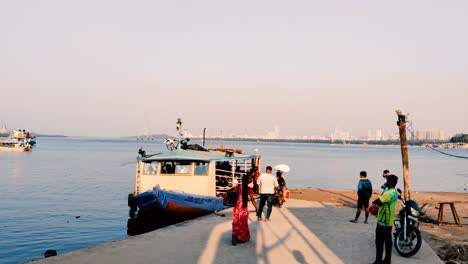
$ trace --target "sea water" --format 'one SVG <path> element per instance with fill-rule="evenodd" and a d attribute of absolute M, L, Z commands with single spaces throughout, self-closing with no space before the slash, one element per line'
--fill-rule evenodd
<path fill-rule="evenodd" d="M 45 250 L 54 248 L 60 254 L 111 241 L 125 238 L 128 215 L 127 195 L 134 190 L 136 157 L 138 148 L 142 146 L 150 153 L 164 151 L 165 147 L 161 140 L 149 141 L 139 141 L 131 139 L 42 138 L 38 138 L 38 143 L 31 153 L 0 153 L 0 263 L 22 263 L 42 257 Z M 359 178 L 359 172 L 365 169 L 376 190 L 383 183 L 382 170 L 388 169 L 398 176 L 402 176 L 401 153 L 399 146 L 373 146 L 284 143 L 210 141 L 207 145 L 212 148 L 221 145 L 243 149 L 246 153 L 253 153 L 256 148 L 262 157 L 262 172 L 267 165 L 288 164 L 292 170 L 285 175 L 288 188 L 318 188 L 355 189 Z M 468 185 L 468 160 L 453 158 L 439 154 L 422 147 L 409 147 L 411 186 L 413 191 L 443 191 L 464 192 Z M 468 156 L 468 150 L 448 150 L 452 154 Z"/>

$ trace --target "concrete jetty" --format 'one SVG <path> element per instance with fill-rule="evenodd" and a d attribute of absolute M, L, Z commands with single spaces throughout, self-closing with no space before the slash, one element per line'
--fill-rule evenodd
<path fill-rule="evenodd" d="M 373 263 L 375 256 L 374 236 L 376 223 L 375 217 L 371 215 L 369 224 L 360 223 L 356 224 L 347 222 L 355 215 L 355 209 L 347 208 L 338 208 L 322 203 L 294 200 L 288 200 L 283 208 L 274 208 L 269 222 L 262 221 L 258 223 L 254 211 L 250 215 L 249 227 L 251 234 L 251 242 L 231 246 L 231 210 L 225 211 L 226 217 L 211 215 L 161 229 L 145 234 L 37 261 L 37 263 L 68 263 L 72 264 L 97 263 L 130 263 L 134 264 L 145 263 L 254 263 L 260 264 L 289 263 Z M 410 258 L 400 257 L 394 250 L 391 263 L 419 263 L 423 264 L 442 263 L 435 253 L 424 241 L 421 249 L 416 255 Z"/>

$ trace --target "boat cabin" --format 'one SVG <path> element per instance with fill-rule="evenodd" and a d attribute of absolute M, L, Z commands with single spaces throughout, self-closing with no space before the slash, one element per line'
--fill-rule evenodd
<path fill-rule="evenodd" d="M 253 167 L 258 168 L 260 157 L 257 155 L 249 155 L 236 153 L 228 150 L 224 151 L 207 151 L 185 150 L 180 149 L 173 151 L 151 155 L 141 155 L 137 160 L 136 173 L 135 194 L 139 194 L 152 189 L 157 183 L 164 190 L 211 196 L 220 196 L 241 181 L 243 175 L 250 172 Z"/>

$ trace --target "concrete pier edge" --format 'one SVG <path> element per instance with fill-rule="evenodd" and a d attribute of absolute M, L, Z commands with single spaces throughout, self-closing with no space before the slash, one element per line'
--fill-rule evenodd
<path fill-rule="evenodd" d="M 251 241 L 235 246 L 231 245 L 231 210 L 224 211 L 226 217 L 211 215 L 199 218 L 137 236 L 131 237 L 37 261 L 33 263 L 135 263 L 257 263 L 261 264 L 278 263 L 373 263 L 375 256 L 374 236 L 376 221 L 372 215 L 368 224 L 361 223 L 355 224 L 347 222 L 354 216 L 355 209 L 349 208 L 335 208 L 330 204 L 289 199 L 283 208 L 274 208 L 269 222 L 262 221 L 258 222 L 253 211 L 250 215 L 249 227 L 251 235 Z M 443 263 L 431 248 L 424 242 L 421 249 L 415 256 L 408 258 L 400 257 L 393 249 L 392 256 L 392 263 L 416 263 L 427 264 Z"/>

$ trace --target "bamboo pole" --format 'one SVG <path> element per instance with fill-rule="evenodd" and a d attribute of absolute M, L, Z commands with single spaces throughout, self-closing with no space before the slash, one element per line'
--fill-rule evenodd
<path fill-rule="evenodd" d="M 407 201 L 411 199 L 410 190 L 410 179 L 409 170 L 408 147 L 408 143 L 406 133 L 406 115 L 402 114 L 401 110 L 397 110 L 398 119 L 397 123 L 399 130 L 401 148 L 402 158 L 403 169 L 404 191 L 404 199 Z"/>

